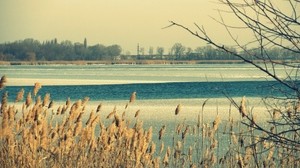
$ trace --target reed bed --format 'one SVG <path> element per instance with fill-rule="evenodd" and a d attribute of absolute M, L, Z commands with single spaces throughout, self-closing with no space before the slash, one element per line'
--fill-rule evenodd
<path fill-rule="evenodd" d="M 0 126 L 0 167 L 110 167 L 241 167 L 300 167 L 299 151 L 281 146 L 265 138 L 266 136 L 249 126 L 255 121 L 246 105 L 246 99 L 243 97 L 239 107 L 241 116 L 240 120 L 234 120 L 229 109 L 227 119 L 221 119 L 218 114 L 212 122 L 204 123 L 203 117 L 206 101 L 200 108 L 198 116 L 195 116 L 195 124 L 187 123 L 181 116 L 183 104 L 174 107 L 174 114 L 175 126 L 171 127 L 166 123 L 161 123 L 159 130 L 154 130 L 152 126 L 147 129 L 139 118 L 140 111 L 130 111 L 128 107 L 136 101 L 136 92 L 132 94 L 124 109 L 113 108 L 105 118 L 101 103 L 92 111 L 85 110 L 89 101 L 87 97 L 72 103 L 69 97 L 65 104 L 59 105 L 55 110 L 49 93 L 42 98 L 38 93 L 42 86 L 37 82 L 32 92 L 25 94 L 22 88 L 19 93 L 15 93 L 16 101 L 11 103 L 7 101 L 8 93 L 2 90 Z M 16 102 L 22 103 L 22 109 L 16 107 Z M 133 113 L 135 117 L 128 117 L 129 113 Z M 244 117 L 252 117 L 250 121 Z M 242 121 L 249 124 L 241 124 Z M 84 115 L 89 116 L 84 119 Z M 277 113 L 274 117 L 278 117 Z"/>

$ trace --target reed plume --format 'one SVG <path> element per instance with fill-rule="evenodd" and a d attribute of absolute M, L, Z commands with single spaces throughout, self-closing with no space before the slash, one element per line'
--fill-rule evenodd
<path fill-rule="evenodd" d="M 52 100 L 51 100 L 48 106 L 49 110 L 51 107 L 52 109 L 54 105 L 54 101 Z"/>
<path fill-rule="evenodd" d="M 135 118 L 139 116 L 140 112 L 140 110 L 137 110 L 134 116 Z"/>
<path fill-rule="evenodd" d="M 1 113 L 4 113 L 5 112 L 8 105 L 8 92 L 7 91 L 3 93 L 1 103 Z"/>
<path fill-rule="evenodd" d="M 86 123 L 86 125 L 90 125 L 93 120 L 95 116 L 95 114 L 93 110 L 90 114 L 90 115 Z"/>
<path fill-rule="evenodd" d="M 272 116 L 272 117 L 274 120 L 278 120 L 279 119 L 281 115 L 281 111 L 276 109 L 274 109 Z"/>
<path fill-rule="evenodd" d="M 82 106 L 85 106 L 86 104 L 90 99 L 89 97 L 85 97 L 82 102 Z"/>
<path fill-rule="evenodd" d="M 169 156 L 168 152 L 166 152 L 163 159 L 163 163 L 164 167 L 167 167 L 169 164 Z"/>
<path fill-rule="evenodd" d="M 175 148 L 174 157 L 175 159 L 179 159 L 180 156 L 182 151 L 183 146 L 181 141 L 177 141 Z"/>
<path fill-rule="evenodd" d="M 159 132 L 159 139 L 160 141 L 163 135 L 164 135 L 166 130 L 166 126 L 164 125 L 163 125 Z"/>
<path fill-rule="evenodd" d="M 249 164 L 250 161 L 253 154 L 253 151 L 251 147 L 246 147 L 245 155 L 243 159 L 243 161 L 245 165 Z"/>
<path fill-rule="evenodd" d="M 147 143 L 150 143 L 152 139 L 153 129 L 151 125 L 147 132 L 145 138 Z"/>
<path fill-rule="evenodd" d="M 185 130 L 182 132 L 182 140 L 184 140 L 186 136 L 187 135 L 189 130 L 189 126 L 186 126 Z"/>
<path fill-rule="evenodd" d="M 102 107 L 102 103 L 101 103 L 97 106 L 96 113 L 100 112 Z"/>
<path fill-rule="evenodd" d="M 24 89 L 22 88 L 17 94 L 15 101 L 15 102 L 19 102 L 19 101 L 23 100 L 24 94 Z"/>
<path fill-rule="evenodd" d="M 121 125 L 121 121 L 122 122 L 120 118 L 117 114 L 114 114 L 115 121 L 115 125 L 118 127 L 122 126 Z"/>
<path fill-rule="evenodd" d="M 26 99 L 26 100 L 25 104 L 27 108 L 31 105 L 32 101 L 31 94 L 31 92 L 28 92 Z"/>
<path fill-rule="evenodd" d="M 162 140 L 160 147 L 160 153 L 159 151 L 160 155 L 163 151 L 164 149 L 164 142 Z"/>
<path fill-rule="evenodd" d="M 219 125 L 221 121 L 220 117 L 221 116 L 217 115 L 213 123 L 213 128 L 215 132 L 217 130 Z"/>
<path fill-rule="evenodd" d="M 156 147 L 156 145 L 153 141 L 150 148 L 150 155 L 153 155 L 155 153 Z"/>
<path fill-rule="evenodd" d="M 136 92 L 133 92 L 130 97 L 129 103 L 134 103 L 136 100 Z"/>
<path fill-rule="evenodd" d="M 112 115 L 113 117 L 116 112 L 116 106 L 115 106 L 112 112 L 111 112 L 107 115 L 106 119 L 108 119 L 112 118 Z"/>
<path fill-rule="evenodd" d="M 45 106 L 49 107 L 48 106 L 50 101 L 50 95 L 51 94 L 47 93 L 46 94 L 44 97 L 42 105 Z"/>
<path fill-rule="evenodd" d="M 5 75 L 3 75 L 0 80 L 0 90 L 4 88 L 6 83 L 7 83 L 7 79 Z"/>
<path fill-rule="evenodd" d="M 73 136 L 77 136 L 81 133 L 82 129 L 82 123 L 80 120 L 78 123 L 77 121 L 75 128 L 74 129 Z"/>
<path fill-rule="evenodd" d="M 66 106 L 67 108 L 70 107 L 71 103 L 70 97 L 68 97 L 66 101 Z"/>
<path fill-rule="evenodd" d="M 83 121 L 82 120 L 82 116 L 84 112 L 81 112 L 78 116 L 75 122 L 76 123 Z"/>
<path fill-rule="evenodd" d="M 40 105 L 42 103 L 40 94 L 39 96 L 37 96 L 35 105 Z"/>
<path fill-rule="evenodd" d="M 38 92 L 42 87 L 42 85 L 38 82 L 37 82 L 34 84 L 33 95 L 36 96 Z"/>
<path fill-rule="evenodd" d="M 243 117 L 247 116 L 246 105 L 245 106 L 246 101 L 245 96 L 244 96 L 241 101 L 241 103 L 239 109 L 240 114 L 241 112 L 242 117 Z"/>
<path fill-rule="evenodd" d="M 178 115 L 181 110 L 181 104 L 178 104 L 175 110 L 175 115 Z"/>

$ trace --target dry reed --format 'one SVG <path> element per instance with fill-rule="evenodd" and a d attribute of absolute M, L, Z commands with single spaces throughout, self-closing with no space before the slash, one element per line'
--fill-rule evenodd
<path fill-rule="evenodd" d="M 24 94 L 24 89 L 22 88 L 17 94 L 15 101 L 15 102 L 19 102 L 19 101 L 23 100 Z"/>
<path fill-rule="evenodd" d="M 0 90 L 4 88 L 6 83 L 7 83 L 7 79 L 5 75 L 1 77 L 0 82 Z"/>
<path fill-rule="evenodd" d="M 36 103 L 32 104 L 31 92 L 28 92 L 20 115 L 17 115 L 18 111 L 14 105 L 9 105 L 7 92 L 3 92 L 1 101 L 0 152 L 0 166 L 5 167 L 261 167 L 265 166 L 270 167 L 275 166 L 289 167 L 291 162 L 295 167 L 299 166 L 299 152 L 293 152 L 287 148 L 282 148 L 267 140 L 263 139 L 264 135 L 247 134 L 242 128 L 237 127 L 237 123 L 230 116 L 227 129 L 219 139 L 220 129 L 224 122 L 218 114 L 212 123 L 203 123 L 203 115 L 194 122 L 188 125 L 184 122 L 178 124 L 172 135 L 172 129 L 167 133 L 167 125 L 164 125 L 156 131 L 155 124 L 146 129 L 139 117 L 139 110 L 135 112 L 134 117 L 128 119 L 124 111 L 121 118 L 116 105 L 105 119 L 101 119 L 105 112 L 100 104 L 88 114 L 86 120 L 83 116 L 87 113 L 85 107 L 90 99 L 79 100 L 72 105 L 69 97 L 64 105 L 58 106 L 57 110 L 50 98 L 50 94 L 46 94 L 42 102 L 40 96 L 36 97 Z M 246 111 L 245 98 L 243 98 L 239 110 L 242 115 L 247 115 Z M 16 97 L 16 102 L 22 101 L 24 92 L 22 88 Z M 179 114 L 182 106 L 178 104 L 175 111 L 175 115 Z M 136 99 L 130 98 L 130 104 Z M 134 125 L 130 124 L 131 120 L 135 121 Z M 281 115 L 272 118 L 280 119 Z M 181 133 L 181 138 L 176 137 Z M 252 120 L 256 122 L 253 115 Z M 226 148 L 222 147 L 227 144 Z"/>
<path fill-rule="evenodd" d="M 175 115 L 178 115 L 181 110 L 181 104 L 178 104 L 175 110 Z"/>
<path fill-rule="evenodd" d="M 134 103 L 134 102 L 136 99 L 136 92 L 133 92 L 130 97 L 129 103 L 130 101 L 130 103 Z"/>

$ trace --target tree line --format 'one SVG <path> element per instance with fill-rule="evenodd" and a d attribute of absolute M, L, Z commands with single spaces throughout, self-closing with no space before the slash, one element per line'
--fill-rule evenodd
<path fill-rule="evenodd" d="M 60 60 L 104 60 L 108 60 L 112 59 L 116 56 L 120 55 L 122 50 L 120 46 L 115 44 L 114 45 L 106 46 L 99 44 L 94 45 L 90 46 L 87 45 L 87 41 L 88 40 L 84 39 L 83 43 L 72 43 L 71 41 L 67 40 L 58 43 L 56 39 L 48 41 L 42 42 L 42 43 L 37 40 L 31 39 L 27 39 L 23 40 L 17 41 L 10 43 L 0 44 L 0 60 L 9 61 L 32 61 L 41 60 L 45 61 Z"/>
<path fill-rule="evenodd" d="M 296 53 L 289 50 L 284 49 L 277 47 L 273 47 L 266 49 L 265 48 L 262 54 L 260 47 L 256 48 L 255 47 L 244 50 L 238 51 L 235 47 L 231 47 L 223 46 L 227 50 L 231 52 L 227 52 L 219 48 L 214 47 L 211 45 L 201 46 L 194 49 L 185 46 L 180 43 L 175 43 L 171 48 L 168 53 L 163 52 L 165 51 L 163 47 L 157 47 L 157 51 L 156 54 L 153 54 L 153 47 L 150 47 L 148 53 L 144 52 L 144 48 L 141 48 L 139 53 L 137 59 L 154 59 L 177 60 L 238 60 L 241 59 L 234 55 L 239 54 L 246 58 L 252 60 L 270 59 L 275 60 L 299 60 L 300 56 L 300 53 Z"/>
<path fill-rule="evenodd" d="M 151 46 L 147 52 L 144 47 L 138 47 L 137 54 L 132 55 L 129 53 L 121 54 L 122 50 L 121 46 L 116 44 L 107 46 L 99 44 L 88 46 L 87 43 L 87 39 L 84 39 L 83 43 L 72 43 L 71 41 L 67 40 L 58 43 L 56 39 L 40 43 L 38 40 L 30 39 L 26 39 L 8 43 L 0 44 L 0 60 L 5 61 L 43 61 L 64 60 L 68 61 L 79 60 L 113 60 L 117 59 L 126 60 L 130 59 L 131 60 L 238 60 L 239 58 L 235 56 L 235 53 L 242 55 L 246 58 L 254 60 L 257 59 L 271 58 L 273 60 L 297 60 L 300 58 L 300 54 L 276 47 L 266 49 L 265 48 L 263 54 L 260 48 L 254 48 L 238 51 L 233 47 L 223 47 L 232 52 L 226 52 L 219 48 L 215 48 L 210 45 L 198 47 L 194 49 L 185 46 L 180 43 L 176 43 L 166 52 L 164 47 L 157 47 L 156 50 Z"/>

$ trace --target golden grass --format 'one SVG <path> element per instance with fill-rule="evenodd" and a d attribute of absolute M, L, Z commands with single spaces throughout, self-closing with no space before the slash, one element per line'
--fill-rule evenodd
<path fill-rule="evenodd" d="M 299 152 L 287 155 L 292 150 L 287 148 L 281 148 L 277 145 L 265 139 L 263 135 L 254 134 L 252 129 L 240 125 L 238 121 L 234 121 L 231 117 L 225 122 L 218 115 L 212 123 L 204 123 L 200 116 L 195 117 L 195 124 L 188 124 L 183 121 L 177 124 L 174 131 L 168 130 L 166 125 L 161 126 L 156 133 L 151 125 L 147 130 L 139 118 L 140 110 L 136 111 L 134 119 L 126 118 L 127 107 L 136 100 L 136 92 L 129 100 L 121 116 L 115 106 L 105 119 L 101 117 L 101 110 L 102 104 L 98 105 L 95 111 L 87 112 L 85 108 L 88 104 L 89 98 L 72 103 L 69 97 L 65 104 L 53 109 L 53 101 L 51 101 L 50 94 L 46 94 L 42 102 L 37 90 L 33 97 L 29 91 L 21 111 L 7 101 L 8 96 L 7 91 L 3 93 L 1 104 L 0 151 L 0 167 L 280 167 L 290 167 L 291 161 L 295 167 L 300 167 Z M 248 115 L 244 97 L 241 103 L 240 111 L 242 116 Z M 16 97 L 16 102 L 23 100 L 24 90 L 20 90 Z M 179 103 L 175 111 L 175 116 L 183 112 Z M 89 117 L 84 121 L 83 116 L 86 112 Z M 223 149 L 219 148 L 221 144 L 228 147 Z M 224 130 L 222 134 L 220 130 L 222 123 Z"/>
<path fill-rule="evenodd" d="M 7 79 L 5 75 L 1 77 L 0 82 L 0 90 L 4 88 L 6 83 L 7 83 Z"/>

